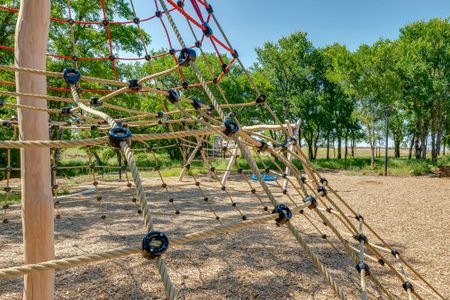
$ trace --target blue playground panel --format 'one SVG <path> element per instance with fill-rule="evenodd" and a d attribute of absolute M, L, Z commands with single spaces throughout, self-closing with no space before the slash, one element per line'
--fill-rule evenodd
<path fill-rule="evenodd" d="M 278 179 L 278 176 L 270 175 L 262 175 L 263 182 L 264 181 L 274 181 Z M 252 175 L 251 178 L 252 180 L 257 181 L 258 179 L 259 178 L 255 175 Z"/>

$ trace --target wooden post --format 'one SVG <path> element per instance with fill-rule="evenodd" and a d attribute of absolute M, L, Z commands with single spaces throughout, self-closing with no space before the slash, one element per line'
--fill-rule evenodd
<path fill-rule="evenodd" d="M 197 145 L 192 151 L 188 159 L 182 169 L 179 176 L 178 180 L 182 182 L 185 172 L 188 170 L 187 165 L 191 165 L 190 164 L 195 157 L 196 154 L 199 149 L 200 149 L 201 143 L 202 142 L 198 141 Z"/>
<path fill-rule="evenodd" d="M 297 138 L 301 122 L 299 119 L 296 123 L 296 127 L 294 128 L 293 133 L 289 122 L 290 121 L 286 121 L 289 134 L 294 137 Z M 283 190 L 287 190 L 288 186 L 288 181 L 286 178 L 283 183 Z M 289 167 L 286 167 L 285 172 L 286 175 L 289 176 L 291 172 L 290 171 Z M 292 160 L 292 154 L 289 152 L 287 155 L 287 160 L 290 161 Z M 289 150 L 292 152 L 294 150 L 294 146 L 292 144 L 290 147 L 289 145 Z"/>
<path fill-rule="evenodd" d="M 29 148 L 21 150 L 22 207 L 22 217 L 25 263 L 30 264 L 54 259 L 54 212 L 51 188 L 50 159 L 50 150 L 45 148 Z M 15 46 L 15 66 L 46 70 L 46 58 L 50 13 L 50 0 L 35 0 L 31 1 L 22 1 L 16 27 Z M 27 109 L 18 109 L 18 115 L 20 140 L 49 140 L 48 113 Z M 54 271 L 43 271 L 24 276 L 24 284 L 23 299 L 54 299 Z M 47 90 L 46 76 L 32 74 L 24 72 L 16 72 L 16 92 L 46 95 Z M 47 107 L 46 102 L 42 100 L 24 97 L 17 97 L 18 104 L 29 105 L 37 107 Z"/>
<path fill-rule="evenodd" d="M 226 186 L 226 182 L 231 172 L 231 169 L 236 160 L 238 153 L 239 150 L 237 146 L 236 145 L 234 149 L 228 163 L 227 168 L 222 178 L 221 183 L 222 186 Z"/>

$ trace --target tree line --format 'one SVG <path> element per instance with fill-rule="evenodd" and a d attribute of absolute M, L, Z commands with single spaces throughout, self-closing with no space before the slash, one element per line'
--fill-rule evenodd
<path fill-rule="evenodd" d="M 414 156 L 419 159 L 425 159 L 430 151 L 432 161 L 436 162 L 439 155 L 445 151 L 445 146 L 449 144 L 450 78 L 450 28 L 449 19 L 436 18 L 427 22 L 418 21 L 401 28 L 399 38 L 395 40 L 381 39 L 371 45 L 362 45 L 355 51 L 350 51 L 343 45 L 337 43 L 326 47 L 315 47 L 304 32 L 299 32 L 280 39 L 276 42 L 268 42 L 256 49 L 257 61 L 252 69 L 257 82 L 268 94 L 272 104 L 284 119 L 302 119 L 301 137 L 308 147 L 310 159 L 315 159 L 319 146 L 326 146 L 328 158 L 330 145 L 337 145 L 338 158 L 352 154 L 355 144 L 361 140 L 370 144 L 372 164 L 375 159 L 376 146 L 380 145 L 385 129 L 384 125 L 386 113 L 390 114 L 390 133 L 394 144 L 395 156 L 399 158 L 401 146 L 409 147 L 409 157 Z M 343 147 L 346 153 L 341 153 Z"/>

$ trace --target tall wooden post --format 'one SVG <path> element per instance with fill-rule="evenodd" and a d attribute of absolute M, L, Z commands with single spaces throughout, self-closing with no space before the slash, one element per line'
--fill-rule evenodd
<path fill-rule="evenodd" d="M 24 244 L 25 263 L 30 264 L 54 259 L 54 213 L 51 189 L 50 158 L 50 150 L 45 148 L 29 148 L 21 150 L 22 208 L 23 238 Z M 32 1 L 21 1 L 20 12 L 17 20 L 15 42 L 15 66 L 46 70 L 46 58 L 50 13 L 50 0 L 34 0 Z M 20 140 L 49 140 L 48 113 L 28 109 L 18 109 L 19 131 Z M 54 299 L 54 271 L 46 271 L 24 276 L 24 286 L 23 299 Z M 32 93 L 44 95 L 47 91 L 46 76 L 32 74 L 24 72 L 16 72 L 16 91 L 24 93 Z M 38 107 L 46 107 L 46 102 L 40 99 L 35 99 L 24 97 L 18 97 L 18 103 Z"/>

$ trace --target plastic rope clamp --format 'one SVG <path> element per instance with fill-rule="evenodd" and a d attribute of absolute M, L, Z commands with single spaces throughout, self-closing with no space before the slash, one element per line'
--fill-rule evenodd
<path fill-rule="evenodd" d="M 414 289 L 413 284 L 408 281 L 407 281 L 403 283 L 402 286 L 405 291 L 409 291 L 407 290 L 413 291 Z"/>
<path fill-rule="evenodd" d="M 223 73 L 225 74 L 229 73 L 229 69 L 227 64 L 222 64 L 221 68 L 222 68 Z"/>
<path fill-rule="evenodd" d="M 129 80 L 129 89 L 134 91 L 138 91 L 142 89 L 142 85 L 140 84 L 139 83 L 137 79 L 131 79 L 133 80 Z"/>
<path fill-rule="evenodd" d="M 214 11 L 211 5 L 209 4 L 206 8 L 207 12 L 210 14 L 212 14 Z"/>
<path fill-rule="evenodd" d="M 279 217 L 276 219 L 275 219 L 277 226 L 283 225 L 284 224 L 289 221 L 292 217 L 292 211 L 284 204 L 278 204 L 274 209 L 272 212 L 273 213 L 278 213 Z"/>
<path fill-rule="evenodd" d="M 325 177 L 321 177 L 320 180 L 320 182 L 322 185 L 327 183 L 328 182 L 326 178 Z"/>
<path fill-rule="evenodd" d="M 262 94 L 258 96 L 256 100 L 257 105 L 258 104 L 266 102 L 267 98 L 266 95 Z"/>
<path fill-rule="evenodd" d="M 266 142 L 262 141 L 260 143 L 262 144 L 258 147 L 257 148 L 259 152 L 265 152 L 269 147 L 269 146 Z"/>
<path fill-rule="evenodd" d="M 173 89 L 170 89 L 166 92 L 168 92 L 168 95 L 167 96 L 169 101 L 173 104 L 177 103 L 179 100 L 179 95 L 177 91 Z"/>
<path fill-rule="evenodd" d="M 224 134 L 229 137 L 233 135 L 235 133 L 239 131 L 239 127 L 237 123 L 229 118 L 227 118 L 224 123 L 225 127 Z"/>
<path fill-rule="evenodd" d="M 369 276 L 370 274 L 370 270 L 369 266 L 365 263 L 360 263 L 355 266 L 355 267 L 358 272 L 361 273 L 362 270 L 365 270 L 365 276 Z"/>
<path fill-rule="evenodd" d="M 236 59 L 239 58 L 239 55 L 236 49 L 233 49 L 232 57 Z"/>
<path fill-rule="evenodd" d="M 327 193 L 327 191 L 325 187 L 324 186 L 320 186 L 317 190 L 318 193 L 323 193 L 323 195 L 326 195 Z"/>
<path fill-rule="evenodd" d="M 202 105 L 200 101 L 197 98 L 193 97 L 192 96 L 190 104 L 192 105 L 195 110 L 197 110 L 201 109 Z"/>
<path fill-rule="evenodd" d="M 178 64 L 181 66 L 185 67 L 190 65 L 190 62 L 194 62 L 196 59 L 197 55 L 195 50 L 191 48 L 183 48 L 180 52 L 178 59 Z"/>
<path fill-rule="evenodd" d="M 129 145 L 131 142 L 131 138 L 132 134 L 130 130 L 128 128 L 120 127 L 114 127 L 109 130 L 109 139 L 111 147 L 120 148 L 120 143 L 124 141 L 128 143 Z"/>
<path fill-rule="evenodd" d="M 75 84 L 79 82 L 81 75 L 79 71 L 73 68 L 65 68 L 63 72 L 64 80 L 65 78 L 66 83 L 71 84 Z"/>
<path fill-rule="evenodd" d="M 314 196 L 310 195 L 307 195 L 303 200 L 304 203 L 309 203 L 308 209 L 313 209 L 317 207 L 317 201 Z"/>
<path fill-rule="evenodd" d="M 205 36 L 209 37 L 214 34 L 213 33 L 213 32 L 210 26 L 207 22 L 203 22 L 202 25 L 204 28 L 202 30 L 205 35 Z"/>
<path fill-rule="evenodd" d="M 93 97 L 91 98 L 90 99 L 90 104 L 93 106 L 102 106 L 102 102 L 99 102 L 99 98 L 97 97 Z"/>
<path fill-rule="evenodd" d="M 62 107 L 61 110 L 61 114 L 64 115 L 71 115 L 71 107 Z"/>
<path fill-rule="evenodd" d="M 156 231 L 152 231 L 145 235 L 142 241 L 142 248 L 144 257 L 150 258 L 152 259 L 160 256 L 168 249 L 169 245 L 169 240 L 166 234 Z"/>

